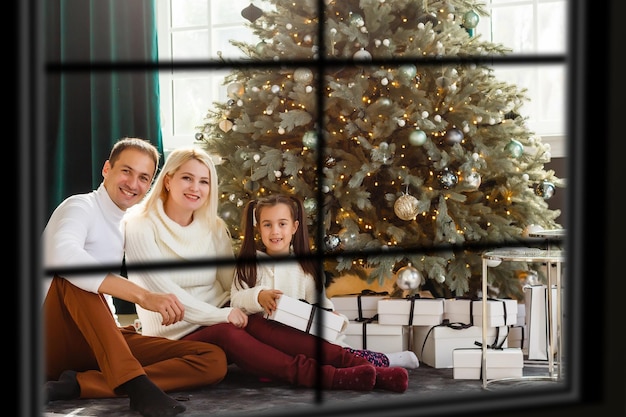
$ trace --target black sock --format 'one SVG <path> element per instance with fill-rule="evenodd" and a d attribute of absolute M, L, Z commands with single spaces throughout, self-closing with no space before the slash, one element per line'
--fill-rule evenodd
<path fill-rule="evenodd" d="M 46 402 L 58 400 L 68 400 L 78 398 L 80 395 L 80 387 L 77 381 L 76 375 L 76 371 L 66 370 L 61 373 L 58 381 L 47 381 L 45 385 L 45 391 L 44 393 Z"/>
<path fill-rule="evenodd" d="M 145 417 L 172 417 L 186 410 L 185 406 L 169 396 L 158 387 L 145 375 L 141 375 L 121 385 L 119 388 L 129 396 L 131 409 L 137 411 Z"/>

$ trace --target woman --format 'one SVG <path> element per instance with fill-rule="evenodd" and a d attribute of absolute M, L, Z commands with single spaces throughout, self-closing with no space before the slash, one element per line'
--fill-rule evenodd
<path fill-rule="evenodd" d="M 138 307 L 137 312 L 142 324 L 143 334 L 164 336 L 173 339 L 198 340 L 218 345 L 225 351 L 228 361 L 236 364 L 245 371 L 264 377 L 288 382 L 297 386 L 369 391 L 377 387 L 402 392 L 407 388 L 408 376 L 403 368 L 376 368 L 366 360 L 355 355 L 337 345 L 322 342 L 322 362 L 317 362 L 317 337 L 259 316 L 249 316 L 240 309 L 228 306 L 234 271 L 234 256 L 229 235 L 225 223 L 217 216 L 217 177 L 214 165 L 209 155 L 200 149 L 192 147 L 175 149 L 169 156 L 145 200 L 125 217 L 126 253 L 129 279 L 147 288 L 175 294 L 185 307 L 185 315 L 182 321 L 169 326 L 163 326 L 156 314 Z M 154 270 L 134 268 L 140 264 L 175 260 L 177 267 Z M 404 371 L 404 378 L 396 376 L 395 369 Z"/>

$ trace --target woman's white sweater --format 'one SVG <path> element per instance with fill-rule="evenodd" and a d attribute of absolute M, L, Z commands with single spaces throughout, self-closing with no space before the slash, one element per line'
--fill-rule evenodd
<path fill-rule="evenodd" d="M 162 319 L 159 313 L 149 311 L 137 306 L 137 313 L 142 325 L 143 335 L 166 337 L 172 339 L 179 339 L 200 327 L 227 322 L 227 317 L 232 309 L 224 306 L 229 300 L 234 271 L 233 263 L 225 266 L 210 265 L 210 260 L 234 260 L 234 255 L 231 240 L 225 224 L 221 220 L 219 230 L 209 230 L 208 225 L 195 218 L 188 226 L 182 226 L 170 219 L 163 210 L 163 204 L 160 199 L 156 209 L 144 216 L 132 211 L 124 218 L 126 260 L 129 270 L 129 279 L 152 291 L 175 294 L 184 306 L 185 310 L 183 321 L 167 326 L 161 324 Z M 164 269 L 132 270 L 132 266 L 153 261 L 157 262 L 172 261 L 180 261 L 182 268 Z M 205 260 L 209 262 L 209 266 L 184 267 L 184 261 L 198 261 Z"/>

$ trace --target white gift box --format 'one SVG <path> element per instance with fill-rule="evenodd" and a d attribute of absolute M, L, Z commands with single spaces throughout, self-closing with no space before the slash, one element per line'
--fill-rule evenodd
<path fill-rule="evenodd" d="M 277 308 L 268 318 L 282 323 L 308 333 L 320 336 L 325 339 L 332 342 L 336 340 L 340 332 L 344 329 L 345 321 L 344 317 L 309 303 L 282 294 L 277 302 Z M 318 329 L 320 320 L 322 325 L 322 335 L 318 334 Z"/>
<path fill-rule="evenodd" d="M 547 285 L 524 286 L 526 311 L 527 311 L 526 325 L 528 332 L 528 359 L 533 360 L 548 360 L 548 345 L 549 339 L 548 335 L 547 304 Z M 556 306 L 557 300 L 557 289 L 553 285 L 552 292 L 552 327 L 554 346 L 552 346 L 552 353 L 555 354 L 557 349 L 557 310 Z"/>
<path fill-rule="evenodd" d="M 509 328 L 508 339 L 508 347 L 514 347 L 521 348 L 525 356 L 528 354 L 528 334 L 527 329 L 525 325 L 521 326 L 516 325 Z"/>
<path fill-rule="evenodd" d="M 443 319 L 447 319 L 452 323 L 458 323 L 471 324 L 475 326 L 482 326 L 482 300 L 458 299 L 444 299 L 444 310 Z M 488 299 L 486 303 L 487 313 L 487 327 L 498 327 L 508 325 L 514 325 L 517 323 L 518 301 L 510 299 Z"/>
<path fill-rule="evenodd" d="M 412 349 L 420 361 L 434 368 L 449 368 L 453 366 L 453 361 L 452 354 L 455 348 L 476 348 L 480 346 L 475 343 L 482 343 L 482 327 L 472 326 L 464 328 L 440 325 L 438 326 L 413 326 L 413 344 Z M 508 340 L 507 335 L 508 329 L 505 325 L 497 328 L 487 328 L 487 342 L 488 346 L 507 347 Z"/>
<path fill-rule="evenodd" d="M 487 313 L 487 327 L 493 327 L 515 325 L 517 321 L 518 301 L 511 299 L 488 299 L 486 307 Z M 482 301 L 474 301 L 474 325 L 482 326 Z"/>
<path fill-rule="evenodd" d="M 517 348 L 508 348 L 504 349 L 487 349 L 486 354 L 486 379 L 515 378 L 520 378 L 523 374 L 523 354 L 521 349 Z M 474 348 L 472 349 L 455 349 L 453 352 L 453 379 L 482 379 L 481 371 L 482 365 L 482 348 Z"/>
<path fill-rule="evenodd" d="M 381 325 L 375 321 L 371 322 L 367 321 L 360 322 L 356 321 L 350 321 L 344 333 L 345 337 L 342 341 L 354 349 L 365 349 L 385 353 L 393 353 L 407 350 L 409 330 L 409 326 L 401 325 Z"/>
<path fill-rule="evenodd" d="M 378 301 L 378 321 L 380 325 L 436 325 L 441 323 L 443 319 L 443 299 L 417 298 L 384 298 Z M 413 313 L 411 318 L 410 316 L 411 309 Z"/>
<path fill-rule="evenodd" d="M 518 308 L 517 313 L 517 320 L 515 324 L 515 326 L 525 326 L 526 324 L 526 307 L 525 302 L 518 302 L 517 305 Z"/>
<path fill-rule="evenodd" d="M 363 293 L 361 294 L 341 295 L 333 296 L 330 299 L 334 306 L 336 311 L 347 316 L 349 320 L 361 320 L 374 317 L 378 312 L 378 300 L 379 300 L 388 296 L 385 294 L 375 294 L 377 293 L 367 294 Z"/>

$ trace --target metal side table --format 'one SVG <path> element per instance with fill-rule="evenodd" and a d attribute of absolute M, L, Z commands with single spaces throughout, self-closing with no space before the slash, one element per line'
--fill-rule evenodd
<path fill-rule="evenodd" d="M 487 335 L 487 298 L 488 267 L 498 267 L 503 261 L 539 262 L 547 264 L 547 285 L 549 290 L 556 284 L 557 299 L 553 300 L 552 290 L 547 291 L 548 355 L 548 376 L 521 377 L 525 379 L 543 379 L 558 380 L 562 375 L 562 343 L 561 322 L 562 318 L 561 301 L 561 266 L 565 260 L 563 251 L 552 249 L 518 248 L 513 249 L 500 249 L 484 252 L 482 256 L 482 364 L 482 380 L 483 388 L 486 388 L 489 382 L 495 382 L 495 380 L 488 381 L 486 377 Z M 556 331 L 552 332 L 553 326 L 552 305 L 556 301 Z M 557 363 L 559 368 L 557 373 L 554 358 L 554 351 L 555 341 L 557 345 Z M 556 277 L 553 278 L 552 265 L 556 265 Z M 556 341 L 554 339 L 554 333 L 556 333 Z"/>

